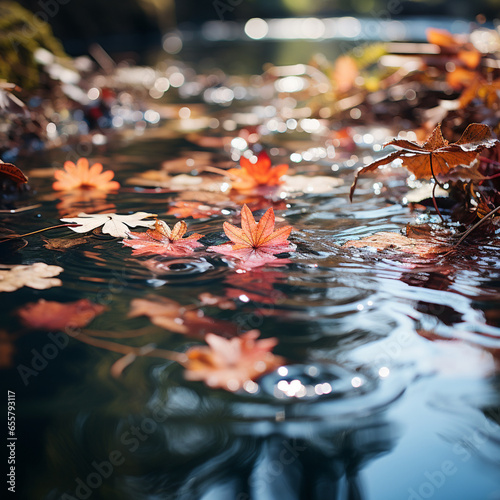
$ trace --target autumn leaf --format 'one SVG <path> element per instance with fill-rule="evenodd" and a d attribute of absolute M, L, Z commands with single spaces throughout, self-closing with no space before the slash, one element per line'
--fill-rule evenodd
<path fill-rule="evenodd" d="M 137 298 L 132 300 L 131 307 L 128 317 L 132 317 L 147 316 L 153 324 L 160 327 L 173 332 L 197 337 L 202 336 L 215 329 L 228 335 L 235 335 L 237 327 L 234 323 L 218 320 L 205 316 L 203 311 L 183 306 L 177 302 L 165 297 L 151 295 L 146 298 Z"/>
<path fill-rule="evenodd" d="M 51 250 L 56 250 L 63 251 L 69 248 L 83 244 L 88 242 L 89 238 L 87 235 L 83 237 L 75 238 L 56 238 L 44 239 L 44 247 Z"/>
<path fill-rule="evenodd" d="M 53 174 L 57 181 L 53 183 L 53 189 L 60 191 L 71 191 L 78 188 L 83 189 L 94 189 L 104 191 L 110 191 L 119 189 L 120 185 L 118 182 L 110 180 L 114 178 L 114 171 L 108 170 L 103 172 L 103 167 L 100 163 L 96 163 L 89 167 L 88 159 L 84 158 L 80 158 L 76 164 L 70 161 L 64 162 L 64 170 L 58 170 Z"/>
<path fill-rule="evenodd" d="M 225 221 L 223 226 L 226 236 L 230 239 L 232 243 L 209 247 L 207 250 L 223 254 L 237 259 L 243 261 L 243 267 L 250 268 L 258 267 L 270 262 L 278 260 L 274 255 L 278 254 L 293 251 L 296 247 L 287 240 L 292 230 L 292 226 L 286 226 L 274 231 L 275 219 L 273 208 L 269 208 L 257 224 L 252 213 L 248 207 L 244 205 L 241 212 L 241 229 Z"/>
<path fill-rule="evenodd" d="M 176 201 L 176 202 L 171 203 L 166 215 L 172 215 L 178 218 L 185 219 L 183 218 L 191 217 L 195 219 L 208 218 L 214 215 L 219 215 L 222 213 L 222 209 L 194 201 Z"/>
<path fill-rule="evenodd" d="M 373 235 L 357 240 L 346 241 L 342 246 L 346 248 L 358 248 L 371 247 L 378 251 L 385 250 L 392 250 L 414 255 L 425 258 L 430 258 L 445 253 L 450 250 L 450 247 L 444 244 L 425 240 L 418 238 L 412 238 L 393 232 L 380 232 Z"/>
<path fill-rule="evenodd" d="M 63 303 L 41 299 L 35 303 L 29 303 L 18 309 L 16 313 L 23 325 L 31 329 L 51 331 L 52 330 L 63 330 L 66 328 L 81 328 L 87 326 L 95 317 L 103 312 L 106 308 L 105 306 L 92 303 L 87 299 L 83 299 L 73 302 Z"/>
<path fill-rule="evenodd" d="M 276 186 L 282 183 L 281 177 L 287 172 L 289 167 L 285 164 L 281 164 L 273 167 L 270 159 L 265 151 L 261 151 L 254 162 L 243 156 L 240 160 L 241 169 L 236 168 L 230 169 L 226 172 L 232 178 L 232 188 L 236 190 L 250 190 L 259 186 Z"/>
<path fill-rule="evenodd" d="M 490 128 L 486 125 L 474 123 L 468 126 L 458 141 L 450 144 L 443 138 L 440 125 L 436 127 L 428 138 L 422 145 L 408 140 L 395 139 L 389 142 L 385 146 L 391 145 L 401 149 L 390 154 L 385 157 L 359 169 L 356 173 L 350 192 L 351 202 L 359 176 L 368 172 L 372 172 L 382 165 L 386 165 L 397 159 L 402 159 L 402 165 L 420 179 L 427 179 L 438 175 L 443 178 L 450 169 L 461 164 L 469 165 L 481 150 L 495 145 L 499 140 L 493 138 Z"/>
<path fill-rule="evenodd" d="M 153 254 L 177 256 L 183 256 L 192 253 L 195 249 L 204 246 L 196 241 L 203 236 L 196 233 L 184 238 L 187 229 L 187 225 L 184 221 L 180 221 L 175 224 L 172 229 L 164 222 L 156 219 L 154 229 L 149 229 L 145 232 L 140 233 L 134 232 L 129 232 L 129 239 L 124 239 L 122 243 L 125 245 L 133 248 L 133 255 L 149 255 Z"/>
<path fill-rule="evenodd" d="M 25 286 L 37 289 L 47 289 L 56 286 L 62 286 L 61 280 L 55 277 L 63 271 L 63 268 L 59 266 L 49 265 L 40 262 L 29 265 L 0 266 L 0 292 L 5 291 L 7 292 L 14 291 Z"/>
<path fill-rule="evenodd" d="M 14 165 L 9 163 L 5 163 L 0 160 L 0 177 L 6 177 L 12 180 L 17 184 L 27 183 L 28 179 L 20 169 Z"/>
<path fill-rule="evenodd" d="M 355 85 L 356 80 L 360 75 L 358 66 L 355 60 L 347 54 L 336 59 L 332 73 L 332 78 L 336 84 L 338 92 L 343 93 L 347 92 L 352 89 Z"/>
<path fill-rule="evenodd" d="M 196 346 L 189 349 L 186 353 L 188 360 L 184 365 L 186 369 L 185 378 L 189 380 L 204 381 L 208 386 L 228 390 L 233 392 L 243 388 L 248 390 L 255 385 L 251 383 L 261 376 L 274 370 L 285 363 L 284 358 L 274 355 L 271 351 L 278 342 L 276 338 L 272 338 L 257 340 L 260 334 L 259 330 L 252 330 L 238 337 L 227 339 L 211 333 L 205 335 L 205 340 L 208 346 Z"/>
<path fill-rule="evenodd" d="M 87 214 L 83 212 L 78 214 L 78 217 L 70 218 L 62 218 L 61 221 L 70 223 L 79 224 L 79 226 L 69 228 L 77 233 L 83 233 L 91 231 L 102 225 L 103 234 L 109 234 L 112 236 L 125 238 L 128 236 L 129 230 L 127 226 L 132 227 L 142 226 L 147 227 L 154 225 L 154 221 L 148 220 L 143 220 L 153 216 L 155 218 L 156 214 L 141 212 L 128 215 L 119 215 L 114 213 L 94 214 Z"/>

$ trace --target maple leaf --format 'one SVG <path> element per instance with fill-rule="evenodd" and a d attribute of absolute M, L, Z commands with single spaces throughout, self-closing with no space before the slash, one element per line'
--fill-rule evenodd
<path fill-rule="evenodd" d="M 393 232 L 380 232 L 358 240 L 346 241 L 342 247 L 352 247 L 356 248 L 371 247 L 378 251 L 383 250 L 393 250 L 419 256 L 425 258 L 434 257 L 449 251 L 450 247 L 444 244 L 428 241 L 418 238 L 412 238 Z"/>
<path fill-rule="evenodd" d="M 61 221 L 70 223 L 79 224 L 79 226 L 69 228 L 75 232 L 82 233 L 88 232 L 102 225 L 102 232 L 112 236 L 126 238 L 129 231 L 127 226 L 132 227 L 142 226 L 145 227 L 151 227 L 155 221 L 142 220 L 151 217 L 155 217 L 156 214 L 141 212 L 128 215 L 119 215 L 114 213 L 94 214 L 88 214 L 83 212 L 78 214 L 78 217 L 70 218 L 62 218 Z"/>
<path fill-rule="evenodd" d="M 129 233 L 129 239 L 125 239 L 122 243 L 133 248 L 133 255 L 148 255 L 155 254 L 177 256 L 182 256 L 190 254 L 197 248 L 203 246 L 197 240 L 203 236 L 196 233 L 184 238 L 187 229 L 187 225 L 184 221 L 180 221 L 175 224 L 172 229 L 164 222 L 156 219 L 154 229 L 149 229 L 145 232 L 140 233 L 132 232 Z"/>
<path fill-rule="evenodd" d="M 276 369 L 286 362 L 282 357 L 274 355 L 271 351 L 278 342 L 276 338 L 272 338 L 257 340 L 260 334 L 259 330 L 252 330 L 238 337 L 227 339 L 209 332 L 204 338 L 208 346 L 196 346 L 189 349 L 186 353 L 188 360 L 184 364 L 186 369 L 185 378 L 189 380 L 204 381 L 208 386 L 233 391 L 248 387 L 247 383 L 255 381 L 259 377 Z"/>
<path fill-rule="evenodd" d="M 3 269 L 0 269 L 0 292 L 3 291 L 9 292 L 14 291 L 25 286 L 37 289 L 47 289 L 56 286 L 62 286 L 61 279 L 53 278 L 62 272 L 63 268 L 59 266 L 49 265 L 40 262 L 29 265 L 3 266 L 2 264 Z"/>
<path fill-rule="evenodd" d="M 33 329 L 50 331 L 51 330 L 63 330 L 66 328 L 79 328 L 87 326 L 95 317 L 103 312 L 106 308 L 105 306 L 92 303 L 87 299 L 83 299 L 73 302 L 63 303 L 41 299 L 35 303 L 29 303 L 18 309 L 16 313 L 25 327 Z"/>
<path fill-rule="evenodd" d="M 70 191 L 77 188 L 86 189 L 95 189 L 105 191 L 110 191 L 119 189 L 120 185 L 117 181 L 110 180 L 114 177 L 114 171 L 108 170 L 103 172 L 103 167 L 101 163 L 96 163 L 89 167 L 88 159 L 84 158 L 80 158 L 76 164 L 70 161 L 64 162 L 64 170 L 57 170 L 54 174 L 56 180 L 53 184 L 53 189 L 61 191 Z"/>
<path fill-rule="evenodd" d="M 481 150 L 495 145 L 499 140 L 493 138 L 489 126 L 475 123 L 468 126 L 458 141 L 450 144 L 442 135 L 439 123 L 425 142 L 421 144 L 406 140 L 394 139 L 383 146 L 391 145 L 401 149 L 360 169 L 356 173 L 350 192 L 351 202 L 359 176 L 368 172 L 372 172 L 382 165 L 386 165 L 397 159 L 402 159 L 402 165 L 420 179 L 429 179 L 434 176 L 438 175 L 444 178 L 450 169 L 461 164 L 470 164 Z"/>
<path fill-rule="evenodd" d="M 20 169 L 14 165 L 9 163 L 5 163 L 0 160 L 0 177 L 6 177 L 12 180 L 17 184 L 27 183 L 28 179 Z"/>
<path fill-rule="evenodd" d="M 258 267 L 270 262 L 281 261 L 274 256 L 278 254 L 293 251 L 296 247 L 287 240 L 292 230 L 292 226 L 286 226 L 274 231 L 275 221 L 274 211 L 272 207 L 267 210 L 257 224 L 252 213 L 246 204 L 244 205 L 241 212 L 241 229 L 225 221 L 223 226 L 225 234 L 233 242 L 231 243 L 210 247 L 206 250 L 223 254 L 237 259 L 243 261 L 243 266 L 249 268 Z"/>
<path fill-rule="evenodd" d="M 288 164 L 282 164 L 272 167 L 271 160 L 265 151 L 261 151 L 257 157 L 256 163 L 252 163 L 248 158 L 242 156 L 240 160 L 240 169 L 236 168 L 230 169 L 226 172 L 232 178 L 232 188 L 236 190 L 249 190 L 261 186 L 276 186 L 282 183 L 281 178 L 288 170 Z"/>

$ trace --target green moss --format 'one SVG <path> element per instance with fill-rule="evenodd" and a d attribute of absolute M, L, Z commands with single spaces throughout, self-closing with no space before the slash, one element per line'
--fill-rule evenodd
<path fill-rule="evenodd" d="M 65 56 L 62 46 L 54 36 L 50 26 L 32 13 L 14 2 L 1 2 L 0 7 L 0 78 L 19 85 L 24 88 L 33 88 L 39 83 L 40 69 L 34 57 L 35 51 L 39 48 L 43 48 L 58 56 Z"/>

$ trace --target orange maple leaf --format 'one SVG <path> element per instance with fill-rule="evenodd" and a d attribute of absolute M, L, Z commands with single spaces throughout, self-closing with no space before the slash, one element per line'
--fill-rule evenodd
<path fill-rule="evenodd" d="M 209 346 L 196 346 L 189 349 L 186 353 L 188 360 L 184 364 L 186 369 L 185 376 L 188 380 L 204 381 L 208 386 L 232 391 L 236 391 L 243 387 L 248 390 L 256 384 L 250 384 L 259 377 L 276 369 L 285 363 L 285 359 L 270 352 L 279 341 L 275 338 L 257 340 L 260 334 L 259 330 L 251 330 L 240 336 L 230 339 L 226 339 L 212 333 L 206 334 L 205 340 Z"/>
<path fill-rule="evenodd" d="M 446 30 L 427 28 L 426 33 L 428 42 L 440 46 L 441 52 L 448 53 L 453 53 L 457 55 L 459 61 L 469 68 L 474 69 L 479 65 L 482 55 L 473 45 L 460 37 L 452 34 Z"/>
<path fill-rule="evenodd" d="M 120 184 L 116 181 L 112 181 L 115 172 L 108 170 L 103 172 L 103 167 L 101 163 L 96 163 L 89 167 L 88 159 L 84 158 L 80 158 L 75 165 L 73 162 L 67 160 L 64 164 L 64 170 L 58 170 L 53 174 L 57 181 L 53 183 L 53 189 L 61 191 L 69 191 L 76 188 L 85 189 L 95 189 L 103 191 L 119 190 Z"/>
<path fill-rule="evenodd" d="M 442 136 L 440 123 L 438 124 L 425 142 L 421 144 L 406 140 L 394 139 L 383 146 L 391 145 L 401 149 L 390 154 L 385 157 L 359 169 L 356 173 L 350 192 L 351 201 L 360 175 L 376 170 L 379 166 L 386 165 L 397 159 L 402 159 L 402 165 L 420 179 L 429 179 L 438 175 L 442 178 L 446 178 L 446 173 L 455 166 L 462 164 L 470 164 L 482 149 L 495 145 L 499 141 L 493 138 L 490 128 L 486 125 L 474 123 L 468 126 L 458 141 L 454 143 L 449 143 Z"/>
<path fill-rule="evenodd" d="M 245 204 L 241 211 L 241 221 L 242 227 L 239 228 L 225 221 L 223 227 L 226 235 L 232 243 L 209 247 L 207 250 L 216 252 L 236 258 L 240 260 L 244 261 L 245 267 L 257 267 L 277 259 L 275 255 L 281 253 L 287 252 L 295 250 L 295 246 L 287 240 L 292 230 L 292 226 L 286 226 L 280 229 L 274 230 L 275 222 L 274 212 L 272 207 L 267 210 L 258 223 L 255 220 L 251 211 Z"/>
<path fill-rule="evenodd" d="M 232 179 L 232 188 L 238 190 L 249 190 L 261 186 L 276 186 L 282 183 L 281 178 L 288 170 L 288 164 L 282 164 L 272 167 L 271 160 L 265 151 L 261 151 L 259 154 L 255 163 L 253 163 L 247 158 L 242 156 L 240 160 L 241 168 L 233 168 L 228 170 L 227 173 Z"/>
<path fill-rule="evenodd" d="M 156 219 L 154 229 L 149 229 L 145 232 L 129 232 L 129 239 L 124 239 L 123 244 L 133 248 L 133 255 L 149 255 L 154 254 L 178 256 L 182 256 L 192 253 L 194 249 L 203 246 L 197 241 L 203 235 L 195 233 L 185 238 L 183 237 L 187 231 L 187 225 L 184 221 L 180 221 L 175 224 L 172 229 L 164 222 Z"/>

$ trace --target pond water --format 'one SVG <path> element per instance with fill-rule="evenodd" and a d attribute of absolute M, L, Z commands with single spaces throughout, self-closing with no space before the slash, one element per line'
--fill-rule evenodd
<path fill-rule="evenodd" d="M 499 314 L 500 269 L 496 242 L 462 248 L 450 257 L 422 260 L 363 249 L 341 248 L 343 243 L 382 231 L 400 231 L 408 222 L 438 223 L 434 215 L 411 213 L 408 207 L 395 201 L 404 189 L 404 177 L 395 176 L 382 193 L 372 179 L 363 180 L 351 205 L 347 197 L 354 170 L 368 157 L 377 157 L 380 144 L 396 133 L 388 128 L 358 125 L 351 134 L 359 138 L 347 144 L 335 143 L 335 132 L 325 127 L 315 132 L 271 132 L 262 139 L 275 164 L 289 162 L 295 175 L 324 175 L 340 181 L 323 193 L 274 194 L 272 200 L 258 195 L 224 199 L 206 192 L 190 198 L 222 209 L 222 213 L 199 219 L 187 218 L 189 230 L 203 234 L 206 245 L 223 242 L 222 222 L 240 223 L 238 206 L 247 201 L 258 218 L 272 205 L 278 218 L 294 227 L 291 239 L 297 246 L 288 264 L 243 272 L 222 257 L 202 250 L 188 257 L 165 258 L 153 268 L 115 238 L 93 233 L 83 244 L 61 251 L 46 249 L 43 239 L 76 237 L 67 227 L 27 237 L 28 244 L 15 252 L 10 244 L 0 249 L 3 264 L 43 262 L 62 267 L 62 286 L 40 291 L 26 288 L 2 295 L 2 327 L 11 335 L 20 329 L 12 310 L 40 298 L 64 302 L 86 298 L 108 308 L 90 324 L 93 330 L 118 333 L 152 326 L 147 317 L 127 318 L 131 300 L 154 294 L 186 305 L 198 305 L 201 293 L 230 297 L 236 306 L 232 311 L 200 305 L 207 316 L 234 325 L 238 334 L 254 328 L 279 340 L 274 352 L 289 360 L 282 368 L 261 377 L 253 390 L 232 393 L 185 380 L 179 364 L 156 358 L 140 357 L 116 378 L 109 372 L 120 355 L 75 341 L 60 333 L 30 332 L 17 337 L 14 364 L 6 373 L 7 389 L 16 392 L 18 495 L 24 499 L 201 499 L 205 500 L 328 499 L 500 499 L 500 386 L 493 359 L 500 346 Z M 237 152 L 229 140 L 216 139 L 237 134 L 221 124 L 258 117 L 262 123 L 277 102 L 275 94 L 221 107 L 204 103 L 165 105 L 169 110 L 191 105 L 191 117 L 167 120 L 141 134 L 129 134 L 105 144 L 41 152 L 23 163 L 34 194 L 28 203 L 41 203 L 37 209 L 2 217 L 4 226 L 20 234 L 58 224 L 61 216 L 82 210 L 120 213 L 151 212 L 171 224 L 178 219 L 166 213 L 174 201 L 191 199 L 181 192 L 127 184 L 127 179 L 148 170 L 159 170 L 164 161 L 181 159 L 172 171 L 193 175 L 205 164 L 224 167 Z M 123 188 L 103 201 L 67 200 L 52 191 L 52 177 L 42 172 L 82 154 L 114 170 Z M 201 341 L 159 328 L 121 343 L 149 345 L 182 352 Z M 195 133 L 195 118 L 218 121 L 218 125 Z M 312 161 L 290 161 L 290 155 L 298 152 Z M 20 365 L 32 369 L 22 376 Z"/>

